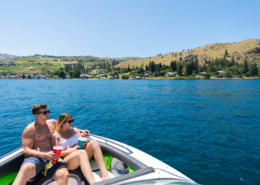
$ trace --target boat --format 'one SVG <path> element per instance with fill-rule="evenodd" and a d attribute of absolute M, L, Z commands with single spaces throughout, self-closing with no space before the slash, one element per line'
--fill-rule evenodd
<path fill-rule="evenodd" d="M 93 158 L 90 161 L 92 172 L 96 181 L 95 185 L 121 185 L 125 184 L 132 185 L 151 184 L 162 185 L 196 185 L 197 183 L 175 169 L 155 158 L 133 147 L 120 142 L 96 135 L 91 134 L 88 136 L 83 136 L 88 138 L 88 141 L 93 140 L 97 140 L 102 150 L 105 163 L 110 179 L 102 181 L 101 178 L 101 173 L 98 166 Z M 5 155 L 0 158 L 0 185 L 11 185 L 15 178 L 24 159 L 23 148 L 21 147 Z M 69 171 L 69 180 L 68 185 L 88 185 L 88 183 L 81 171 L 79 166 L 79 168 Z M 28 183 L 26 184 L 41 185 L 57 185 L 57 182 L 44 176 L 40 172 L 37 176 L 36 180 L 32 183 Z"/>

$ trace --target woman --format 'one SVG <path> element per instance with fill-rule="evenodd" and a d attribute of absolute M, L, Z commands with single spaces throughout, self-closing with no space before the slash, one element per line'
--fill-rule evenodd
<path fill-rule="evenodd" d="M 99 145 L 97 141 L 93 140 L 89 142 L 84 145 L 84 149 L 80 150 L 78 145 L 77 147 L 78 141 L 78 137 L 82 137 L 81 134 L 77 128 L 72 128 L 73 120 L 71 115 L 67 113 L 64 113 L 59 116 L 58 120 L 55 134 L 56 138 L 56 142 L 58 142 L 60 146 L 64 146 L 60 156 L 64 157 L 64 161 L 65 161 L 69 170 L 74 170 L 80 166 L 82 172 L 89 183 L 89 184 L 93 184 L 95 181 L 91 168 L 89 161 L 90 158 L 94 155 L 95 160 L 99 167 L 102 174 L 102 181 L 110 178 L 108 175 L 101 150 Z"/>

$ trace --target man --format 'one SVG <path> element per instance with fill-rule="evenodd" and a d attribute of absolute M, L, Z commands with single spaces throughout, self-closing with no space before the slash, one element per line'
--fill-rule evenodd
<path fill-rule="evenodd" d="M 58 160 L 58 156 L 52 152 L 52 146 L 53 136 L 52 136 L 55 131 L 56 125 L 56 120 L 48 120 L 50 110 L 47 109 L 47 105 L 38 104 L 32 107 L 32 114 L 36 117 L 36 121 L 28 125 L 23 132 L 22 137 L 22 143 L 25 157 L 24 161 L 16 178 L 12 185 L 24 185 L 28 182 L 33 182 L 36 178 L 37 174 L 41 172 L 45 167 L 45 165 L 50 161 Z M 50 167 L 50 164 L 43 174 L 50 178 L 57 181 L 58 185 L 67 185 L 69 175 L 67 167 L 66 169 L 66 164 L 62 159 L 58 163 Z"/>

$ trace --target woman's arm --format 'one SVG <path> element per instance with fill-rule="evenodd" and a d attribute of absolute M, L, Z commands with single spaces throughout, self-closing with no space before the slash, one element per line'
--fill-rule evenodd
<path fill-rule="evenodd" d="M 74 129 L 79 139 L 80 136 L 81 138 L 82 136 L 80 130 L 75 127 Z"/>

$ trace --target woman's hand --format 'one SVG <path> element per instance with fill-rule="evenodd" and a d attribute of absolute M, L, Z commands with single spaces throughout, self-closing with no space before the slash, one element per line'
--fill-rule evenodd
<path fill-rule="evenodd" d="M 70 153 L 75 152 L 73 151 L 77 151 L 80 146 L 76 146 L 78 145 L 75 146 L 71 148 L 70 149 Z"/>
<path fill-rule="evenodd" d="M 85 148 L 88 142 L 86 139 L 85 143 L 82 144 L 83 148 Z"/>
<path fill-rule="evenodd" d="M 89 130 L 80 130 L 79 128 L 80 133 L 86 135 L 86 136 L 90 134 Z"/>

